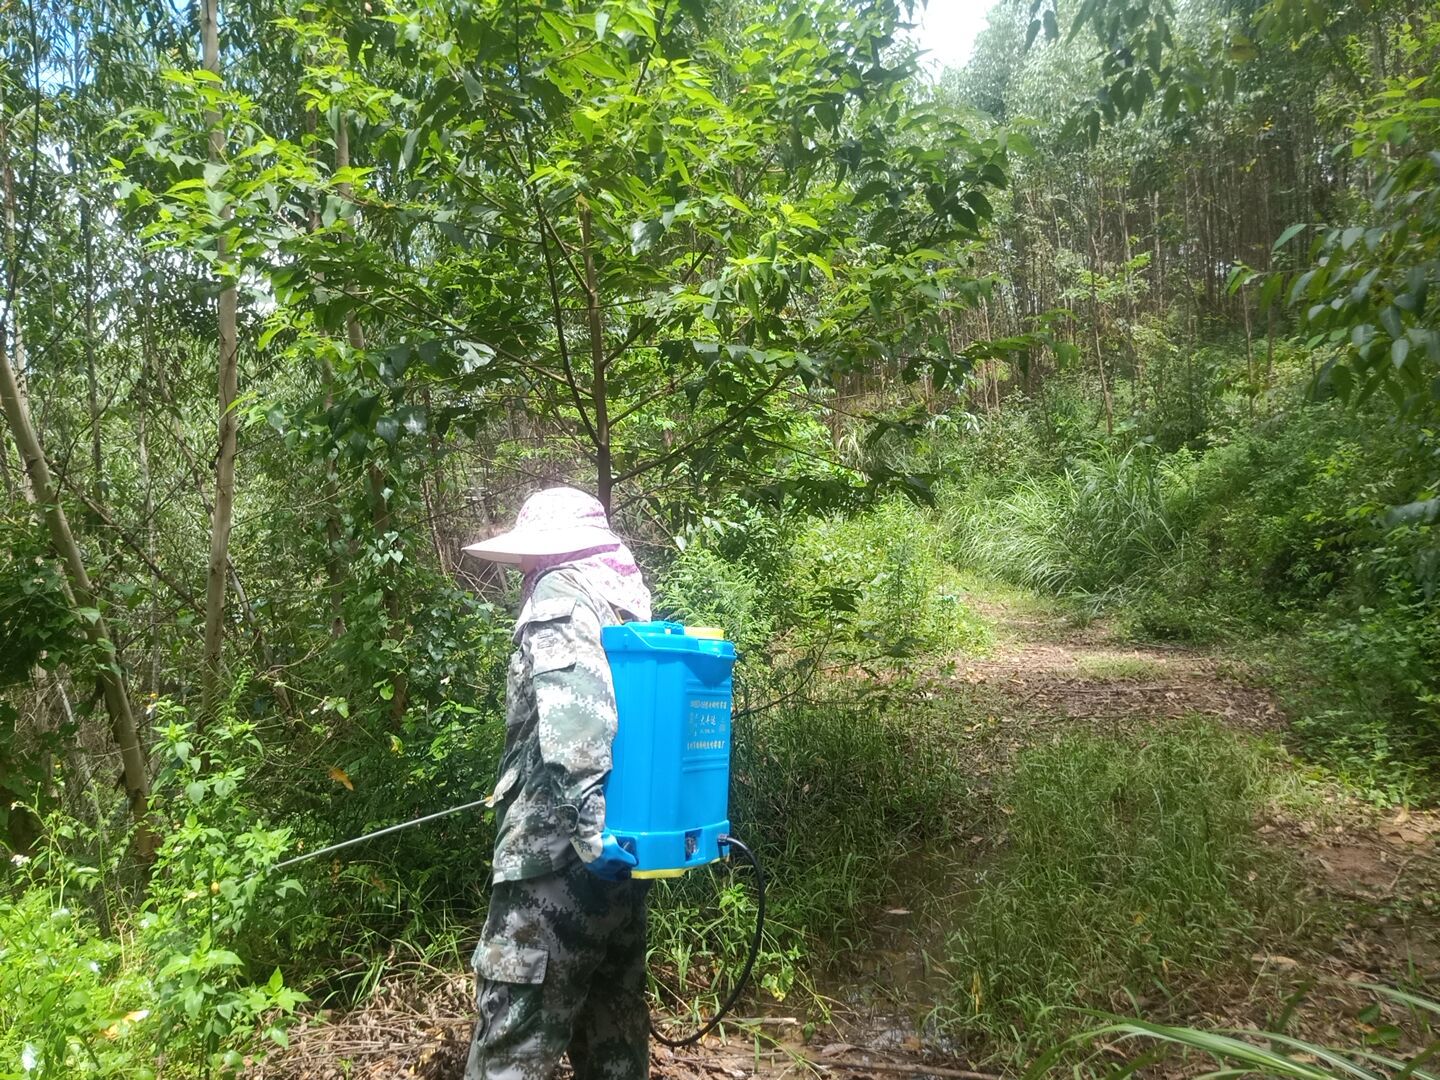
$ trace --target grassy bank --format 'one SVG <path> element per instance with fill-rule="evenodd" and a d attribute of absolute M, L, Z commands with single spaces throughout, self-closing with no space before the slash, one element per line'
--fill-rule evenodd
<path fill-rule="evenodd" d="M 1426 430 L 1387 422 L 1379 412 L 1303 401 L 1298 385 L 1258 418 L 1221 414 L 1205 431 L 1169 450 L 1145 415 L 1114 435 L 1069 413 L 1064 387 L 984 420 L 977 438 L 939 438 L 920 450 L 954 478 L 942 494 L 942 508 L 956 562 L 1054 596 L 1084 616 L 1107 615 L 1137 639 L 1226 644 L 1261 671 L 1284 698 L 1293 719 L 1293 746 L 1377 803 L 1431 801 L 1440 793 L 1440 548 L 1435 521 L 1433 440 Z"/>
<path fill-rule="evenodd" d="M 946 955 L 953 992 L 936 1013 L 941 1023 L 984 1056 L 1012 1056 L 1017 1065 L 1076 1029 L 1082 1008 L 1126 1011 L 1143 1005 L 1146 1015 L 1172 1014 L 1243 967 L 1261 937 L 1281 933 L 1295 916 L 1287 901 L 1285 860 L 1260 848 L 1254 826 L 1257 811 L 1272 794 L 1276 760 L 1260 746 L 1206 722 L 1196 722 L 1118 738 L 1075 733 L 1024 751 L 995 791 L 993 838 L 997 848 L 957 917 Z"/>

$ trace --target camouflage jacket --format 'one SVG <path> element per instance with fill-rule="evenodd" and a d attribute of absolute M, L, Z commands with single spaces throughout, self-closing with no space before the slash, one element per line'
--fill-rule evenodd
<path fill-rule="evenodd" d="M 600 627 L 621 621 L 610 604 L 587 587 L 580 575 L 563 568 L 544 573 L 518 617 L 508 675 L 505 745 L 492 802 L 496 808 L 497 836 L 493 859 L 493 879 L 496 883 L 535 877 L 560 868 L 582 851 L 590 858 L 599 853 L 605 810 L 603 784 L 611 768 L 611 746 L 618 724 L 610 667 L 601 644 Z"/>

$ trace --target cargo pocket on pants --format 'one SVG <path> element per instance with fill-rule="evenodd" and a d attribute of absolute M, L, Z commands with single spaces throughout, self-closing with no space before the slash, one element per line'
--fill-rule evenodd
<path fill-rule="evenodd" d="M 505 938 L 481 939 L 472 956 L 471 965 L 479 978 L 503 983 L 536 984 L 543 983 L 548 960 L 548 951 L 543 948 L 521 946 Z"/>
<path fill-rule="evenodd" d="M 528 1001 L 523 1006 L 511 990 L 518 985 L 538 986 L 544 981 L 549 955 L 544 948 L 523 947 L 507 939 L 490 938 L 481 940 L 472 954 L 471 966 L 475 974 L 477 1018 L 471 1057 L 476 1059 L 497 1039 L 505 1039 L 503 1032 L 522 1022 L 518 1016 L 505 1014 L 518 1008 L 533 1009 L 538 1007 L 538 1001 Z"/>

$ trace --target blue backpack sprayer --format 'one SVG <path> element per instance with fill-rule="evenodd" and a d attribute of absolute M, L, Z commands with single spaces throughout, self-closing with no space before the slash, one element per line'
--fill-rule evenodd
<path fill-rule="evenodd" d="M 698 1030 L 676 1040 L 651 1026 L 652 1035 L 669 1046 L 684 1046 L 698 1041 L 721 1021 L 746 986 L 761 944 L 765 910 L 764 876 L 755 854 L 729 831 L 728 807 L 735 648 L 718 630 L 665 622 L 639 622 L 603 627 L 602 643 L 611 667 L 619 722 L 612 748 L 612 770 L 605 784 L 607 832 L 638 861 L 633 878 L 672 878 L 722 859 L 733 849 L 752 865 L 756 874 L 757 916 L 750 948 L 740 977 L 715 1015 Z M 377 837 L 488 803 L 480 799 L 280 862 L 272 870 L 292 865 Z"/>

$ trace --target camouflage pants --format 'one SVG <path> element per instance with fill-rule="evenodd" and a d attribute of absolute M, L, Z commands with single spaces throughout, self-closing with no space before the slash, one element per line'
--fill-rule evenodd
<path fill-rule="evenodd" d="M 645 1001 L 645 882 L 607 882 L 589 873 L 577 860 L 563 869 L 540 877 L 494 885 L 484 933 L 471 962 L 476 972 L 478 1015 L 464 1080 L 548 1080 L 567 1051 L 577 1080 L 645 1080 L 649 1070 L 648 1013 Z"/>

